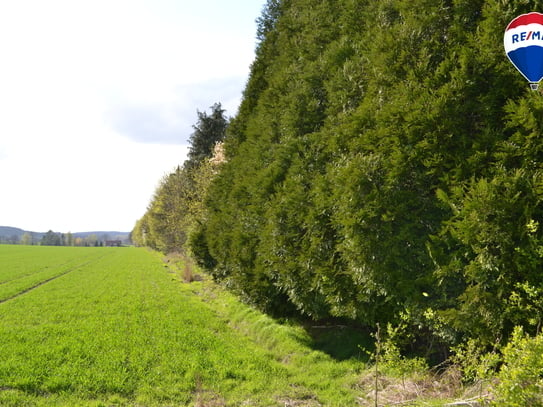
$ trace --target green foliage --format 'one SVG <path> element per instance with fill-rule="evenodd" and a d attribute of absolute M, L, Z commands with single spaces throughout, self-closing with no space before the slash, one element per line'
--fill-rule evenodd
<path fill-rule="evenodd" d="M 187 223 L 187 216 L 188 206 L 192 198 L 192 181 L 188 175 L 189 171 L 178 167 L 176 171 L 164 177 L 161 183 L 157 189 L 148 210 L 148 231 L 149 235 L 145 243 L 150 247 L 166 253 L 178 250 L 182 248 L 186 241 Z"/>
<path fill-rule="evenodd" d="M 464 382 L 471 383 L 482 383 L 491 379 L 495 376 L 498 367 L 503 360 L 502 355 L 495 350 L 489 351 L 481 347 L 479 342 L 473 339 L 471 339 L 464 343 L 452 348 L 453 354 L 450 360 L 462 370 L 462 378 Z"/>
<path fill-rule="evenodd" d="M 471 337 L 486 345 L 505 339 L 518 324 L 533 332 L 540 328 L 542 305 L 537 296 L 543 288 L 539 272 L 541 265 L 541 146 L 543 98 L 530 90 L 503 54 L 503 28 L 516 15 L 538 7 L 538 1 L 522 2 L 396 0 L 361 2 L 349 0 L 269 1 L 259 22 L 257 54 L 238 114 L 232 121 L 225 144 L 228 161 L 210 185 L 202 221 L 193 237 L 194 252 L 215 277 L 263 309 L 305 315 L 312 318 L 345 317 L 367 326 L 402 323 L 402 314 L 411 316 L 407 329 L 418 344 L 444 343 L 452 346 Z"/>
<path fill-rule="evenodd" d="M 540 195 L 538 191 L 542 179 L 538 172 L 530 176 L 523 170 L 506 171 L 498 169 L 491 180 L 484 178 L 469 182 L 465 188 L 454 190 L 455 199 L 448 203 L 454 207 L 456 214 L 449 222 L 447 228 L 452 241 L 449 245 L 458 245 L 464 249 L 452 252 L 450 265 L 439 270 L 440 278 L 457 280 L 457 288 L 464 286 L 462 291 L 457 291 L 456 311 L 449 311 L 450 323 L 462 330 L 469 329 L 483 341 L 492 341 L 504 334 L 508 335 L 512 328 L 511 324 L 526 323 L 529 312 L 537 320 L 540 314 L 533 314 L 535 296 L 528 293 L 531 287 L 537 290 L 542 282 L 538 270 L 542 264 L 538 225 L 534 219 L 539 219 Z M 479 315 L 478 321 L 474 321 L 471 315 Z"/>
<path fill-rule="evenodd" d="M 499 383 L 497 387 L 497 398 L 496 403 L 500 405 L 505 405 L 513 407 L 530 406 L 543 406 L 543 359 L 541 356 L 543 352 L 543 336 L 530 337 L 526 336 L 521 328 L 517 327 L 514 331 L 511 339 L 504 351 L 504 363 L 498 376 Z"/>
<path fill-rule="evenodd" d="M 427 374 L 428 368 L 425 359 L 418 357 L 406 357 L 401 354 L 401 350 L 398 344 L 403 342 L 405 334 L 405 327 L 400 326 L 394 327 L 388 323 L 384 339 L 380 345 L 379 365 L 378 367 L 381 372 L 387 376 L 396 377 L 404 379 L 408 377 L 414 380 L 417 376 L 421 377 Z"/>

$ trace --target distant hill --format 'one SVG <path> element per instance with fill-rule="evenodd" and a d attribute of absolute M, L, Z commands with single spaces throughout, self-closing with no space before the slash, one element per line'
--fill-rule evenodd
<path fill-rule="evenodd" d="M 25 230 L 19 228 L 3 226 L 0 226 L 0 238 L 11 238 L 16 236 L 16 237 L 20 238 L 25 232 Z"/>
<path fill-rule="evenodd" d="M 15 243 L 19 242 L 22 236 L 26 233 L 30 233 L 32 236 L 35 242 L 37 242 L 42 239 L 46 232 L 39 232 L 29 231 L 14 227 L 4 226 L 0 226 L 0 242 Z M 86 232 L 76 232 L 72 233 L 74 238 L 80 238 L 84 239 L 93 235 L 99 240 L 103 241 L 108 240 L 120 240 L 124 243 L 129 243 L 129 232 L 113 231 L 88 231 Z"/>

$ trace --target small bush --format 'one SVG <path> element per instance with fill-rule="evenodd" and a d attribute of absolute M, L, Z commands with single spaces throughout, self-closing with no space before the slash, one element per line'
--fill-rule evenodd
<path fill-rule="evenodd" d="M 498 375 L 499 383 L 496 388 L 497 404 L 514 407 L 529 406 L 543 406 L 543 335 L 539 335 L 535 337 L 528 337 L 521 328 L 517 326 L 510 341 L 503 351 L 504 363 Z"/>
<path fill-rule="evenodd" d="M 407 377 L 424 377 L 428 372 L 428 367 L 424 359 L 419 357 L 406 357 L 400 354 L 400 349 L 391 341 L 385 341 L 382 345 L 382 353 L 380 362 L 381 364 L 381 369 L 383 373 L 389 376 L 405 379 Z"/>
<path fill-rule="evenodd" d="M 471 339 L 466 342 L 452 348 L 454 354 L 450 359 L 453 365 L 457 366 L 462 374 L 462 379 L 464 383 L 469 384 L 488 382 L 494 377 L 501 361 L 501 354 L 496 350 L 497 346 L 490 352 L 476 340 Z"/>

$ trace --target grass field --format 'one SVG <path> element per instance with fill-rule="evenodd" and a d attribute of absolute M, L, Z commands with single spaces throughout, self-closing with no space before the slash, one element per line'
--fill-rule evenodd
<path fill-rule="evenodd" d="M 357 397 L 368 392 L 358 386 L 364 364 L 356 358 L 334 358 L 320 350 L 308 333 L 300 327 L 280 324 L 242 304 L 209 282 L 184 283 L 162 260 L 158 254 L 137 248 L 62 248 L 0 245 L 0 406 L 291 406 L 357 406 Z"/>

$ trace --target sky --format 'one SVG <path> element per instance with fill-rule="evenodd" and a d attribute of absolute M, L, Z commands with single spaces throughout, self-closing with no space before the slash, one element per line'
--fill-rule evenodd
<path fill-rule="evenodd" d="M 0 0 L 0 226 L 10 226 L 38 232 L 51 230 L 59 232 L 106 231 L 129 231 L 144 213 L 161 178 L 183 163 L 186 158 L 189 138 L 197 121 L 197 111 L 207 111 L 216 102 L 220 102 L 229 117 L 236 114 L 253 59 L 256 42 L 256 20 L 260 15 L 266 0 Z"/>

